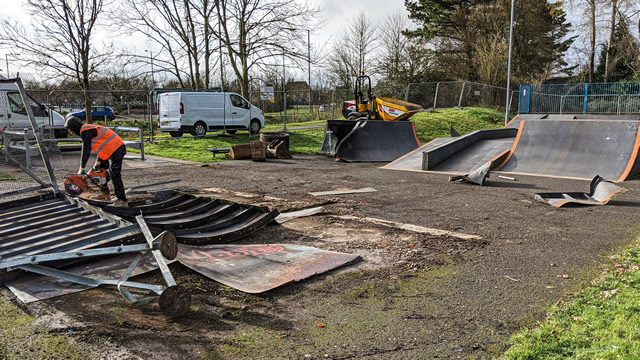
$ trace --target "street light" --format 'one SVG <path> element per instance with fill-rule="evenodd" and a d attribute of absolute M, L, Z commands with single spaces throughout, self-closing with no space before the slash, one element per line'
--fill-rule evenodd
<path fill-rule="evenodd" d="M 155 89 L 155 80 L 154 75 L 153 60 L 153 56 L 151 50 L 144 50 L 144 52 L 148 52 L 149 54 L 150 61 L 151 65 L 152 86 L 153 89 Z"/>
<path fill-rule="evenodd" d="M 506 99 L 505 122 L 505 126 L 509 122 L 510 102 L 510 84 L 511 76 L 512 54 L 513 31 L 514 13 L 514 4 L 515 0 L 511 0 L 510 28 L 509 37 L 509 47 L 508 68 L 508 72 L 506 94 Z"/>
<path fill-rule="evenodd" d="M 307 29 L 308 39 L 308 76 L 309 96 L 309 116 L 311 116 L 312 110 L 312 106 L 311 101 L 312 97 L 311 90 L 311 55 L 310 51 L 311 47 L 310 42 L 310 31 L 311 30 Z"/>

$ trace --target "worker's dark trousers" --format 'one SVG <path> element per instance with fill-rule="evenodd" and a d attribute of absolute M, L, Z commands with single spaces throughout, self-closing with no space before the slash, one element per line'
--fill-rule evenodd
<path fill-rule="evenodd" d="M 123 145 L 114 152 L 108 160 L 101 160 L 101 168 L 106 169 L 104 170 L 110 169 L 111 180 L 113 184 L 116 197 L 120 200 L 126 201 L 125 189 L 122 181 L 121 174 L 123 160 L 126 154 L 126 149 L 124 145 Z"/>

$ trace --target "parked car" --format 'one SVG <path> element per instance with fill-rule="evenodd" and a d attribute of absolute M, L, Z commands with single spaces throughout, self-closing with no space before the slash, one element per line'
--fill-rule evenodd
<path fill-rule="evenodd" d="M 197 136 L 205 135 L 207 131 L 225 129 L 232 134 L 239 130 L 247 130 L 256 135 L 266 124 L 261 110 L 236 93 L 224 92 L 173 92 L 159 94 L 157 108 L 159 131 L 170 133 L 172 137 L 178 137 L 185 133 L 190 133 Z"/>
<path fill-rule="evenodd" d="M 105 116 L 107 120 L 114 120 L 116 117 L 116 115 L 112 108 L 105 106 L 91 106 L 92 115 L 91 113 L 92 120 L 105 120 Z M 68 114 L 67 117 L 74 116 L 78 117 L 83 120 L 86 120 L 86 113 L 84 109 L 81 111 L 79 111 Z"/>
<path fill-rule="evenodd" d="M 323 104 L 319 106 L 318 111 L 320 112 L 324 112 L 332 110 L 334 108 L 334 104 Z"/>

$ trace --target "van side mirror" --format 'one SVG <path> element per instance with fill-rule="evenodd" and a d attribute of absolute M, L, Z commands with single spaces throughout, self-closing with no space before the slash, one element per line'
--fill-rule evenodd
<path fill-rule="evenodd" d="M 46 111 L 46 105 L 42 104 L 40 104 L 40 109 L 44 111 L 45 109 Z"/>

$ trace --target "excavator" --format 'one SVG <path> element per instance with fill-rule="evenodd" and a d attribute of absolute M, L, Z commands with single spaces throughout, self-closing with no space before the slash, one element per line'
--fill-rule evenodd
<path fill-rule="evenodd" d="M 423 110 L 422 106 L 404 101 L 390 98 L 372 96 L 371 78 L 366 75 L 360 75 L 355 79 L 354 94 L 354 100 L 344 101 L 341 114 L 348 120 L 327 120 L 325 135 L 319 154 L 331 156 L 338 160 L 350 162 L 389 162 L 415 149 L 420 146 L 415 130 L 414 123 L 407 121 L 412 115 Z M 365 82 L 367 86 L 367 95 L 365 98 L 362 88 Z"/>

